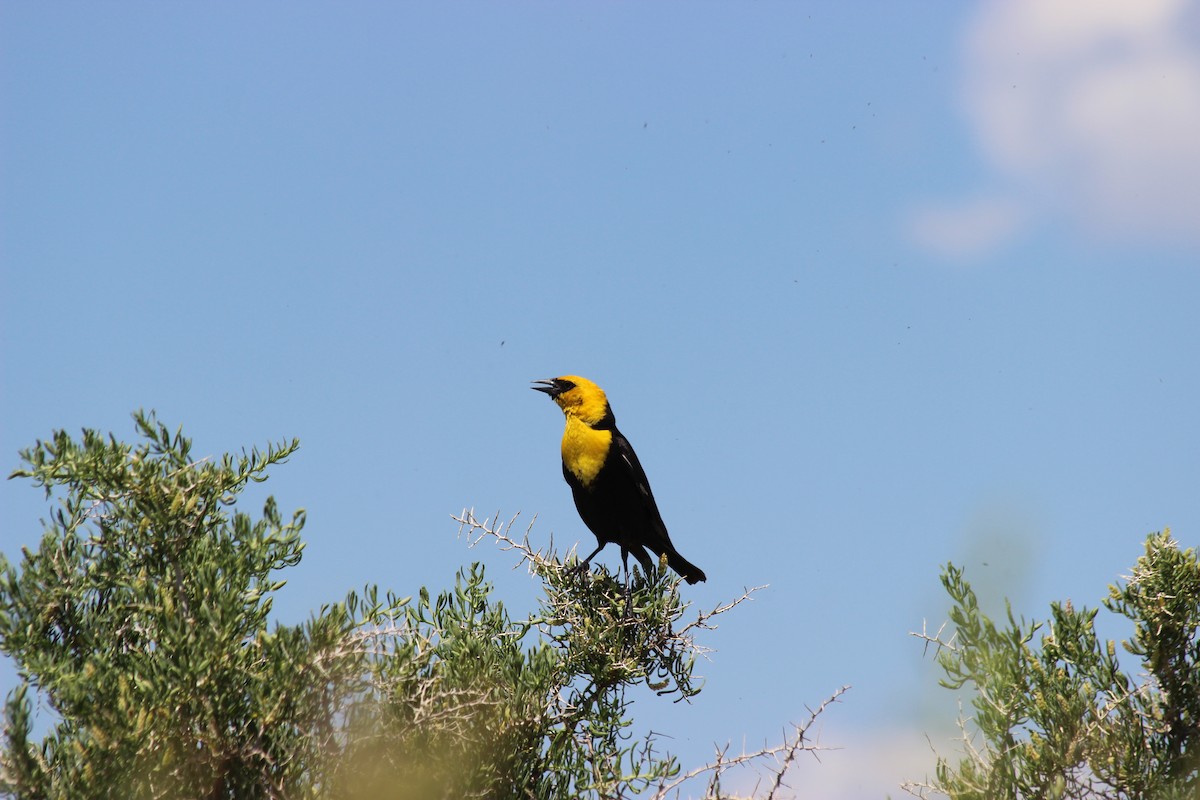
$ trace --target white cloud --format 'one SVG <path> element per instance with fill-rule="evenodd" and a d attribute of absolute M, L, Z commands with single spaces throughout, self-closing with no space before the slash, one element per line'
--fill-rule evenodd
<path fill-rule="evenodd" d="M 990 250 L 1012 236 L 1023 224 L 1022 212 L 1014 202 L 997 197 L 980 197 L 968 201 L 940 206 L 926 206 L 914 211 L 908 221 L 910 235 L 917 244 L 942 257 L 951 260 L 967 260 Z"/>
<path fill-rule="evenodd" d="M 1000 205 L 1016 203 L 1023 211 L 1016 216 L 1032 222 L 1068 220 L 1091 236 L 1146 241 L 1200 242 L 1200 5 L 1184 0 L 985 0 L 964 38 L 963 107 L 977 137 L 981 154 L 1005 188 L 1005 199 L 991 201 Z"/>

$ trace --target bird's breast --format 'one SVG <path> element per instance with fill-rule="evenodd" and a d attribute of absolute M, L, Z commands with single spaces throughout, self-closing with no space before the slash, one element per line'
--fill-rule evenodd
<path fill-rule="evenodd" d="M 612 432 L 608 430 L 596 430 L 581 422 L 572 418 L 568 418 L 562 441 L 562 458 L 565 466 L 586 488 L 594 481 L 604 464 L 612 444 Z"/>

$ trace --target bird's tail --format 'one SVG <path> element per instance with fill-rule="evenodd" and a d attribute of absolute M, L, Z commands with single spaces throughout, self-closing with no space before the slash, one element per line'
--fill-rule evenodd
<path fill-rule="evenodd" d="M 706 575 L 702 570 L 691 563 L 684 558 L 677 552 L 672 549 L 667 552 L 667 560 L 668 566 L 685 579 L 688 584 L 706 581 Z"/>

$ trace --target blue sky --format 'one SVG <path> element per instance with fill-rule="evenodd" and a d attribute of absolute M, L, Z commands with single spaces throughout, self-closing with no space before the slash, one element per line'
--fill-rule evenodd
<path fill-rule="evenodd" d="M 667 734 L 685 765 L 706 760 L 714 743 L 761 744 L 845 683 L 855 686 L 821 721 L 821 742 L 841 749 L 798 764 L 790 780 L 800 797 L 879 798 L 930 768 L 928 735 L 945 750 L 955 704 L 909 632 L 945 619 L 938 566 L 953 559 L 991 600 L 1007 594 L 1023 614 L 1042 617 L 1051 598 L 1095 605 L 1138 555 L 1144 535 L 1169 524 L 1184 545 L 1198 542 L 1197 302 L 1200 298 L 1200 12 L 1182 0 L 993 2 L 799 3 L 7 4 L 0 8 L 0 395 L 5 472 L 18 465 L 16 451 L 57 428 L 95 427 L 132 438 L 131 410 L 151 407 L 210 455 L 295 435 L 303 449 L 264 486 L 286 508 L 308 508 L 308 551 L 275 606 L 288 623 L 368 582 L 406 593 L 449 586 L 459 565 L 482 559 L 509 605 L 528 609 L 533 587 L 507 554 L 461 541 L 449 516 L 466 506 L 529 523 L 533 540 L 592 549 L 558 469 L 561 413 L 527 382 L 573 372 L 600 382 L 647 469 L 676 545 L 710 577 L 685 595 L 707 608 L 763 583 L 770 586 L 705 637 L 707 689 L 691 706 L 639 701 L 641 723 Z M 25 483 L 0 483 L 0 549 L 11 557 L 40 537 L 41 495 Z"/>

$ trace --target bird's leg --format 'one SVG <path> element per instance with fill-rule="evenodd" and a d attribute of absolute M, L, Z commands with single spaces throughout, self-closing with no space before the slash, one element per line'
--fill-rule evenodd
<path fill-rule="evenodd" d="M 624 592 L 625 596 L 625 615 L 628 620 L 632 615 L 632 600 L 631 577 L 630 569 L 628 563 L 629 552 L 627 548 L 622 547 L 622 559 L 625 576 Z"/>
<path fill-rule="evenodd" d="M 595 557 L 604 547 L 604 543 L 601 543 L 593 552 L 577 565 L 571 569 L 571 574 L 580 574 L 587 571 L 589 567 L 591 559 Z"/>

